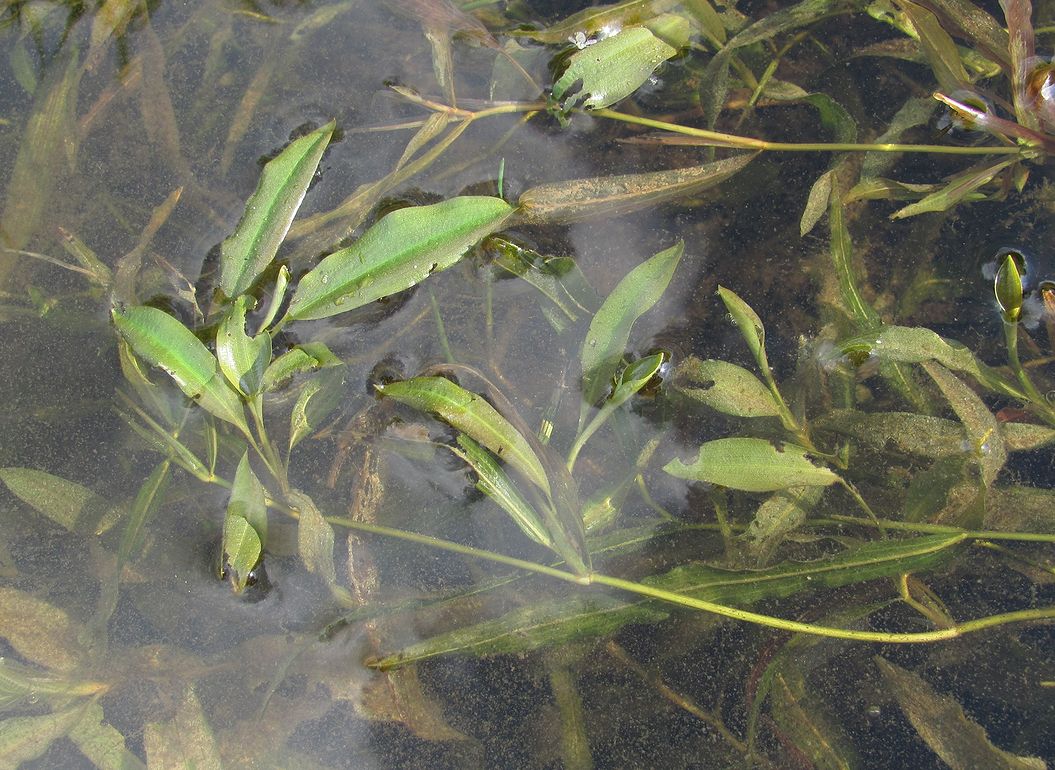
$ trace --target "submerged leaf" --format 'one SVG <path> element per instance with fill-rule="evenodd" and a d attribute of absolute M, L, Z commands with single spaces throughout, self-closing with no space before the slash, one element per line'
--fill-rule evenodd
<path fill-rule="evenodd" d="M 1000 749 L 991 742 L 984 728 L 967 716 L 960 704 L 950 697 L 937 692 L 920 676 L 877 656 L 875 661 L 888 687 L 893 693 L 902 709 L 923 740 L 952 770 L 972 770 L 983 767 L 995 770 L 1044 770 L 1047 766 L 1041 758 L 1020 756 Z"/>
<path fill-rule="evenodd" d="M 780 415 L 779 408 L 770 390 L 751 372 L 737 365 L 718 360 L 701 360 L 691 356 L 676 367 L 673 384 L 676 390 L 688 397 L 722 413 L 740 417 L 775 417 Z"/>
<path fill-rule="evenodd" d="M 515 468 L 537 486 L 548 494 L 551 488 L 544 467 L 526 439 L 516 428 L 481 396 L 465 389 L 442 376 L 419 377 L 377 386 L 379 393 L 422 411 L 430 412 L 490 450 Z"/>
<path fill-rule="evenodd" d="M 584 595 L 539 602 L 513 611 L 499 618 L 441 634 L 404 648 L 398 652 L 377 660 L 367 661 L 368 666 L 385 670 L 446 654 L 468 654 L 480 656 L 515 653 L 564 644 L 578 639 L 605 636 L 630 623 L 658 622 L 666 618 L 668 613 L 661 608 L 640 602 L 631 604 L 601 595 Z"/>
<path fill-rule="evenodd" d="M 643 85 L 660 64 L 676 55 L 677 51 L 655 35 L 647 27 L 627 27 L 571 56 L 567 69 L 552 87 L 553 98 L 560 103 L 560 110 L 565 115 L 581 103 L 584 108 L 595 109 L 609 106 L 628 96 Z M 581 82 L 580 90 L 572 92 L 573 85 Z"/>
<path fill-rule="evenodd" d="M 55 522 L 68 530 L 73 530 L 81 514 L 91 507 L 99 507 L 104 503 L 93 491 L 79 484 L 45 472 L 29 468 L 12 467 L 0 469 L 0 479 L 15 496 Z"/>
<path fill-rule="evenodd" d="M 356 308 L 414 286 L 434 272 L 447 269 L 459 261 L 468 248 L 485 236 L 497 230 L 513 211 L 512 207 L 500 198 L 480 196 L 462 196 L 432 205 L 404 208 L 388 214 L 367 230 L 363 236 L 348 248 L 330 254 L 302 279 L 292 299 L 286 318 L 294 320 L 321 319 Z"/>
<path fill-rule="evenodd" d="M 192 688 L 188 686 L 180 705 L 174 716 L 166 722 L 155 722 L 146 724 L 143 737 L 143 741 L 149 766 L 161 768 L 192 767 L 198 770 L 222 770 L 222 759 L 214 734 L 207 721 L 199 699 Z"/>
<path fill-rule="evenodd" d="M 187 396 L 197 399 L 201 406 L 214 415 L 233 424 L 248 434 L 248 429 L 240 398 L 220 373 L 218 361 L 195 335 L 175 318 L 155 308 L 147 306 L 135 306 L 122 310 L 114 307 L 112 314 L 115 325 L 137 355 L 153 365 L 160 366 L 168 372 Z"/>
<path fill-rule="evenodd" d="M 519 198 L 518 217 L 529 223 L 569 223 L 603 217 L 611 217 L 646 208 L 668 201 L 690 196 L 717 185 L 734 175 L 756 157 L 756 153 L 744 153 L 729 158 L 695 166 L 652 172 L 575 179 L 539 185 L 526 190 Z"/>
<path fill-rule="evenodd" d="M 217 357 L 221 370 L 231 385 L 244 395 L 251 396 L 256 395 L 262 390 L 265 371 L 271 361 L 272 351 L 271 336 L 265 331 L 254 337 L 249 337 L 245 330 L 247 304 L 251 300 L 245 295 L 241 295 L 235 302 L 230 311 L 218 327 L 216 342 Z"/>
<path fill-rule="evenodd" d="M 79 704 L 70 708 L 41 716 L 28 716 L 8 718 L 0 722 L 0 767 L 14 769 L 44 754 L 53 742 L 63 737 L 82 719 L 85 712 L 85 705 Z"/>
<path fill-rule="evenodd" d="M 22 658 L 54 671 L 69 671 L 77 667 L 82 656 L 76 640 L 79 630 L 64 611 L 42 600 L 13 588 L 0 587 L 0 635 Z"/>
<path fill-rule="evenodd" d="M 301 204 L 336 125 L 332 121 L 321 128 L 290 143 L 281 153 L 266 164 L 261 174 L 256 190 L 247 202 L 242 219 L 234 233 L 222 243 L 220 269 L 220 287 L 229 298 L 234 298 L 248 290 L 273 260 Z"/>
<path fill-rule="evenodd" d="M 838 481 L 839 477 L 828 468 L 814 464 L 808 457 L 808 449 L 792 444 L 755 438 L 726 438 L 703 443 L 693 464 L 685 464 L 676 459 L 664 466 L 664 471 L 674 476 L 751 492 L 765 492 L 805 486 L 828 486 Z"/>
<path fill-rule="evenodd" d="M 320 428 L 323 421 L 339 404 L 345 393 L 345 385 L 346 366 L 341 364 L 326 367 L 305 383 L 290 414 L 290 433 L 288 447 L 290 451 L 302 440 Z"/>

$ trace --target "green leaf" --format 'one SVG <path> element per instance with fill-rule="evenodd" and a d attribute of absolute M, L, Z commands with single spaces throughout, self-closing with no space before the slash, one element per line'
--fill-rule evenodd
<path fill-rule="evenodd" d="M 974 199 L 977 191 L 992 180 L 1001 171 L 1019 162 L 1017 156 L 999 161 L 980 164 L 952 177 L 948 182 L 936 191 L 927 195 L 918 201 L 902 208 L 890 215 L 890 219 L 897 220 L 924 213 L 947 211 L 962 201 Z"/>
<path fill-rule="evenodd" d="M 186 395 L 197 400 L 200 405 L 215 416 L 233 424 L 247 434 L 248 430 L 240 398 L 220 373 L 217 360 L 194 334 L 176 319 L 161 311 L 147 306 L 134 306 L 122 311 L 115 307 L 111 312 L 116 327 L 136 354 L 152 365 L 159 366 L 167 371 Z"/>
<path fill-rule="evenodd" d="M 580 427 L 583 423 L 587 410 L 602 398 L 623 357 L 633 324 L 658 301 L 668 285 L 684 251 L 684 243 L 680 241 L 673 246 L 658 253 L 629 272 L 611 292 L 593 318 L 581 350 L 581 364 L 583 376 L 583 405 L 580 417 Z"/>
<path fill-rule="evenodd" d="M 828 468 L 816 465 L 808 458 L 808 451 L 802 447 L 792 444 L 755 438 L 727 438 L 706 442 L 700 447 L 698 456 L 692 464 L 685 464 L 676 459 L 664 466 L 665 471 L 674 476 L 750 492 L 768 492 L 803 486 L 828 486 L 838 481 L 839 477 Z"/>
<path fill-rule="evenodd" d="M 237 467 L 231 489 L 227 510 L 227 516 L 239 516 L 246 519 L 258 535 L 261 546 L 266 545 L 268 529 L 267 496 L 266 490 L 253 471 L 249 461 L 249 454 L 247 450 L 243 455 Z"/>
<path fill-rule="evenodd" d="M 834 556 L 804 563 L 788 562 L 763 570 L 724 570 L 701 564 L 690 564 L 677 567 L 664 574 L 643 580 L 646 584 L 707 601 L 732 604 L 743 607 L 758 601 L 784 598 L 805 591 L 823 588 L 834 588 L 931 568 L 951 555 L 955 547 L 965 540 L 960 534 L 943 534 L 892 540 L 872 541 L 846 550 Z"/>
<path fill-rule="evenodd" d="M 335 596 L 343 600 L 352 601 L 348 591 L 337 584 L 336 571 L 333 551 L 335 540 L 335 534 L 331 525 L 323 516 L 310 496 L 298 490 L 292 490 L 288 496 L 289 503 L 299 517 L 298 530 L 298 552 L 308 571 L 319 576 Z"/>
<path fill-rule="evenodd" d="M 744 536 L 751 542 L 751 551 L 759 563 L 763 565 L 789 532 L 793 531 L 805 521 L 809 513 L 819 502 L 823 491 L 823 487 L 811 486 L 792 487 L 776 492 L 758 507 Z"/>
<path fill-rule="evenodd" d="M 457 439 L 460 449 L 450 447 L 454 452 L 472 467 L 478 477 L 476 487 L 496 502 L 513 520 L 528 537 L 539 544 L 552 549 L 554 545 L 545 525 L 537 512 L 524 498 L 515 485 L 495 459 L 493 455 L 465 434 L 459 434 Z"/>
<path fill-rule="evenodd" d="M 231 385 L 244 395 L 249 396 L 257 395 L 262 389 L 265 370 L 271 362 L 272 350 L 271 336 L 265 331 L 254 337 L 249 337 L 245 330 L 247 304 L 253 300 L 246 295 L 241 295 L 236 300 L 217 330 L 216 344 L 217 356 L 221 370 Z"/>
<path fill-rule="evenodd" d="M 644 84 L 660 64 L 676 55 L 675 49 L 657 37 L 647 27 L 627 27 L 571 56 L 567 67 L 552 89 L 552 96 L 559 104 L 560 110 L 565 116 L 581 103 L 585 109 L 596 109 L 609 106 L 623 99 Z M 581 88 L 574 91 L 570 90 L 581 81 Z"/>
<path fill-rule="evenodd" d="M 945 339 L 929 329 L 917 327 L 886 326 L 879 332 L 846 340 L 841 345 L 842 351 L 856 360 L 863 353 L 873 355 L 883 361 L 914 363 L 933 360 L 950 369 L 968 374 L 989 389 L 1027 401 L 1027 396 L 1019 391 L 1017 386 L 989 367 L 978 361 L 970 350 L 961 343 Z"/>
<path fill-rule="evenodd" d="M 937 692 L 919 675 L 895 665 L 877 656 L 875 661 L 887 685 L 907 717 L 926 744 L 953 770 L 966 770 L 983 767 L 995 770 L 1044 770 L 1047 766 L 1043 759 L 1017 755 L 1003 750 L 992 743 L 983 727 L 968 717 L 959 703 L 950 697 Z"/>
<path fill-rule="evenodd" d="M 323 367 L 343 364 L 323 343 L 304 343 L 296 346 L 274 359 L 265 371 L 263 379 L 263 391 L 271 391 L 277 389 L 294 375 L 311 371 Z"/>
<path fill-rule="evenodd" d="M 739 366 L 719 360 L 701 360 L 691 356 L 676 367 L 673 383 L 674 388 L 688 397 L 722 413 L 740 417 L 779 417 L 779 408 L 770 391 L 754 374 Z"/>
<path fill-rule="evenodd" d="M 229 298 L 234 298 L 247 291 L 273 260 L 300 206 L 334 130 L 335 123 L 331 122 L 321 128 L 290 143 L 280 154 L 265 165 L 256 190 L 247 202 L 244 214 L 234 233 L 222 243 L 220 287 Z"/>
<path fill-rule="evenodd" d="M 64 672 L 74 670 L 84 657 L 76 641 L 80 630 L 64 611 L 42 600 L 14 588 L 0 587 L 0 635 L 23 659 L 54 671 Z"/>
<path fill-rule="evenodd" d="M 166 768 L 194 768 L 198 770 L 222 770 L 222 759 L 214 734 L 207 721 L 200 702 L 192 687 L 188 687 L 174 716 L 166 722 L 147 723 L 144 730 L 143 741 L 149 767 Z"/>
<path fill-rule="evenodd" d="M 432 205 L 404 208 L 388 214 L 367 230 L 361 238 L 349 247 L 328 255 L 300 281 L 286 317 L 293 320 L 321 319 L 356 308 L 414 286 L 434 272 L 446 269 L 458 262 L 468 248 L 485 236 L 499 229 L 512 212 L 512 207 L 500 198 L 477 196 L 462 196 Z"/>
<path fill-rule="evenodd" d="M 100 507 L 105 504 L 93 491 L 79 484 L 45 472 L 29 468 L 10 467 L 0 469 L 0 479 L 14 495 L 30 506 L 56 523 L 70 531 L 74 529 L 81 514 L 91 508 Z"/>
<path fill-rule="evenodd" d="M 719 295 L 746 342 L 761 371 L 766 374 L 770 371 L 765 348 L 765 328 L 760 318 L 750 306 L 733 291 L 720 285 L 717 290 Z"/>
<path fill-rule="evenodd" d="M 541 648 L 566 644 L 579 639 L 608 636 L 629 623 L 660 622 L 669 614 L 661 608 L 642 602 L 631 604 L 603 595 L 580 595 L 540 602 L 517 609 L 501 617 L 441 634 L 404 648 L 398 652 L 366 663 L 371 667 L 384 670 L 406 665 L 440 655 L 467 654 L 478 656 L 519 653 Z"/>
<path fill-rule="evenodd" d="M 344 388 L 346 369 L 344 365 L 327 367 L 305 383 L 291 412 L 289 446 L 290 451 L 303 439 L 318 429 L 323 421 L 340 403 L 345 394 Z"/>
<path fill-rule="evenodd" d="M 65 736 L 82 718 L 85 711 L 85 705 L 79 704 L 67 709 L 40 716 L 29 716 L 8 718 L 0 722 L 0 767 L 14 769 L 44 754 L 53 742 Z"/>
<path fill-rule="evenodd" d="M 656 375 L 665 358 L 663 353 L 656 353 L 633 362 L 622 371 L 611 395 L 593 418 L 580 433 L 569 452 L 568 459 L 569 471 L 573 467 L 578 454 L 584 444 L 619 407 L 639 391 Z"/>
<path fill-rule="evenodd" d="M 68 737 L 98 770 L 136 770 L 147 767 L 127 747 L 125 737 L 107 722 L 102 707 L 96 702 L 92 702 L 87 705 L 83 718 L 68 732 Z"/>
<path fill-rule="evenodd" d="M 544 467 L 526 439 L 516 428 L 481 396 L 465 389 L 443 377 L 429 376 L 410 379 L 377 386 L 378 392 L 421 411 L 430 412 L 479 443 L 511 465 L 542 490 L 549 494 L 550 486 Z"/>
<path fill-rule="evenodd" d="M 664 202 L 693 195 L 719 184 L 734 175 L 756 157 L 756 153 L 747 153 L 701 165 L 653 172 L 574 179 L 539 185 L 526 190 L 518 200 L 518 218 L 532 224 L 577 222 L 602 217 L 611 217 L 654 206 Z"/>
<path fill-rule="evenodd" d="M 223 529 L 223 557 L 225 568 L 230 570 L 235 592 L 240 593 L 245 589 L 251 573 L 259 562 L 262 554 L 261 538 L 253 527 L 243 516 L 232 513 L 229 507 Z"/>
<path fill-rule="evenodd" d="M 935 382 L 962 423 L 967 434 L 973 456 L 981 469 L 983 483 L 987 487 L 992 486 L 1007 460 L 1007 452 L 998 420 L 976 393 L 943 366 L 933 361 L 922 363 L 923 367 Z"/>

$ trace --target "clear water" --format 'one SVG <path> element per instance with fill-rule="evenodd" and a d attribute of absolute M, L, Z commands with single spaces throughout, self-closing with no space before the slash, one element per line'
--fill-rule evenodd
<path fill-rule="evenodd" d="M 60 228 L 79 237 L 111 268 L 137 246 L 154 210 L 180 187 L 179 202 L 142 251 L 141 297 L 192 320 L 187 289 L 207 308 L 221 242 L 236 226 L 263 164 L 296 133 L 336 118 L 341 136 L 328 150 L 300 216 L 323 212 L 393 168 L 423 113 L 386 87 L 397 82 L 439 98 L 430 46 L 419 20 L 381 2 L 336 4 L 162 4 L 134 11 L 120 35 L 106 36 L 100 13 L 43 3 L 9 6 L 0 36 L 7 63 L 0 67 L 0 168 L 6 168 L 4 293 L 0 302 L 0 467 L 37 469 L 80 484 L 99 496 L 70 531 L 11 494 L 0 496 L 0 580 L 3 659 L 52 682 L 6 704 L 0 749 L 16 725 L 30 725 L 36 738 L 9 755 L 37 767 L 197 764 L 251 767 L 605 767 L 827 766 L 822 749 L 811 760 L 791 744 L 810 728 L 848 743 L 841 755 L 867 767 L 942 767 L 907 720 L 875 666 L 875 654 L 934 679 L 1002 749 L 1052 759 L 1051 627 L 1001 629 L 939 646 L 894 648 L 827 640 L 787 646 L 787 635 L 666 607 L 667 616 L 552 647 L 503 655 L 447 655 L 389 674 L 364 664 L 438 634 L 580 591 L 537 576 L 440 604 L 434 601 L 511 574 L 508 568 L 386 538 L 336 532 L 338 577 L 355 599 L 341 602 L 300 562 L 295 520 L 273 515 L 261 582 L 239 596 L 217 575 L 227 490 L 176 471 L 115 584 L 115 560 L 126 524 L 109 509 L 127 510 L 160 458 L 130 431 L 108 297 L 77 274 L 17 251 L 64 258 Z M 470 258 L 414 291 L 367 311 L 291 327 L 281 344 L 320 339 L 349 364 L 345 398 L 324 429 L 295 449 L 289 483 L 309 492 L 327 515 L 346 515 L 549 563 L 484 496 L 451 453 L 400 439 L 423 429 L 449 440 L 440 424 L 404 411 L 397 431 L 369 427 L 398 413 L 374 400 L 372 385 L 384 376 L 410 376 L 449 357 L 485 372 L 532 427 L 546 414 L 556 423 L 553 452 L 567 451 L 578 415 L 578 355 L 587 317 L 556 333 L 532 288 Z M 612 218 L 512 233 L 542 253 L 573 257 L 602 298 L 645 258 L 684 238 L 687 251 L 669 291 L 633 329 L 631 353 L 663 350 L 752 364 L 714 292 L 719 283 L 738 291 L 763 316 L 774 371 L 790 383 L 807 341 L 825 334 L 828 233 L 797 234 L 806 195 L 829 155 L 764 156 L 717 194 Z M 892 203 L 858 208 L 850 224 L 878 305 L 904 325 L 923 325 L 969 343 L 986 360 L 1000 363 L 1002 336 L 979 266 L 1009 242 L 1045 254 L 1050 213 L 1038 166 L 1027 197 L 972 206 L 963 216 L 888 224 Z M 543 182 L 698 164 L 704 150 L 621 143 L 625 127 L 579 115 L 562 131 L 553 120 L 512 115 L 478 121 L 434 166 L 389 190 L 362 213 L 367 222 L 395 203 L 429 203 L 463 193 L 496 194 L 501 159 L 506 199 Z M 621 526 L 660 527 L 659 508 L 680 525 L 642 549 L 601 559 L 605 572 L 635 579 L 693 560 L 722 561 L 712 497 L 651 465 L 643 476 L 654 505 L 631 493 Z M 700 441 L 734 433 L 740 423 L 663 398 L 635 401 L 584 454 L 576 472 L 583 498 L 622 479 L 648 440 L 663 437 L 663 460 L 688 457 Z M 924 585 L 969 617 L 1051 604 L 1050 552 L 1039 547 L 1002 560 L 981 548 L 925 575 Z M 881 130 L 911 87 L 875 60 L 847 56 L 877 30 L 833 22 L 828 28 L 839 63 L 802 53 L 787 78 L 845 101 L 867 130 Z M 889 580 L 864 586 L 797 596 L 755 607 L 781 617 L 852 626 L 840 613 L 893 598 Z M 695 70 L 678 58 L 626 106 L 689 122 Z M 1000 486 L 1037 494 L 1025 527 L 1050 532 L 1051 452 L 1014 457 Z M 475 109 L 488 95 L 496 54 L 461 37 L 453 45 L 458 104 Z M 777 140 L 817 137 L 815 112 L 798 106 L 761 109 L 747 132 Z M 773 685 L 783 706 L 761 719 L 756 757 L 746 753 L 748 719 L 762 674 L 778 655 L 788 662 Z M 900 499 L 893 475 L 868 469 L 857 480 L 882 516 L 896 517 Z M 805 530 L 790 555 L 816 558 L 861 533 Z M 873 625 L 909 632 L 931 627 L 922 617 L 892 606 L 878 610 Z M 92 754 L 73 726 L 82 718 L 127 755 Z M 576 9 L 522 2 L 508 11 L 528 21 L 551 22 Z M 897 167 L 898 177 L 930 181 L 960 168 L 929 161 Z M 281 253 L 296 273 L 306 270 L 320 251 L 299 241 Z M 941 284 L 923 303 L 897 310 L 913 279 Z M 243 449 L 230 437 L 220 441 L 218 471 L 229 476 Z M 581 718 L 591 760 L 561 742 Z M 731 516 L 747 523 L 758 497 L 731 495 Z M 865 402 L 909 408 L 871 380 Z M 823 515 L 851 512 L 851 499 L 834 491 Z M 896 457 L 902 486 L 925 466 Z M 190 408 L 187 433 L 200 431 L 201 411 Z M 1038 374 L 1051 349 L 1041 327 Z M 109 620 L 99 621 L 114 585 L 119 587 Z M 291 406 L 277 398 L 268 412 L 277 421 Z M 66 87 L 66 110 L 44 101 Z M 561 46 L 538 49 L 540 66 Z M 493 23 L 498 6 L 479 12 Z"/>

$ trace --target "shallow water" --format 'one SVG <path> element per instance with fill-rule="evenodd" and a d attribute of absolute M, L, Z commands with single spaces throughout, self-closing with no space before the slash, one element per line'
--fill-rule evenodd
<path fill-rule="evenodd" d="M 1051 615 L 929 645 L 886 645 L 791 634 L 594 586 L 588 588 L 437 548 L 349 530 L 338 519 L 416 532 L 549 566 L 557 556 L 523 536 L 449 449 L 457 430 L 375 395 L 374 385 L 454 362 L 482 372 L 533 432 L 545 417 L 554 431 L 541 456 L 561 468 L 580 423 L 580 352 L 595 305 L 649 257 L 684 239 L 685 252 L 663 297 L 632 326 L 627 358 L 667 350 L 675 372 L 692 355 L 758 368 L 715 292 L 720 284 L 740 294 L 765 322 L 769 362 L 794 414 L 897 538 L 932 524 L 968 534 L 941 560 L 906 568 L 912 603 L 898 600 L 896 565 L 867 582 L 808 575 L 818 589 L 700 594 L 702 599 L 823 626 L 915 634 L 963 620 L 1051 606 L 1051 435 L 1012 455 L 985 484 L 988 427 L 1019 419 L 1043 427 L 1043 411 L 972 384 L 974 413 L 956 412 L 919 367 L 905 388 L 871 362 L 854 371 L 836 345 L 859 332 L 840 299 L 827 217 L 803 237 L 798 226 L 811 186 L 839 155 L 768 152 L 719 188 L 629 213 L 541 226 L 512 223 L 506 235 L 545 256 L 571 257 L 597 294 L 569 318 L 479 250 L 412 290 L 329 320 L 290 323 L 275 340 L 275 351 L 320 341 L 347 364 L 338 405 L 290 455 L 289 487 L 306 491 L 334 525 L 335 584 L 305 565 L 303 535 L 281 500 L 271 512 L 259 580 L 240 595 L 219 575 L 228 483 L 247 445 L 232 429 L 218 429 L 157 370 L 150 375 L 182 441 L 215 464 L 216 484 L 179 469 L 130 428 L 142 400 L 123 375 L 109 306 L 132 274 L 136 297 L 200 329 L 218 284 L 219 245 L 237 225 L 263 165 L 293 138 L 336 118 L 337 132 L 297 218 L 302 223 L 391 172 L 427 111 L 388 88 L 396 83 L 443 102 L 430 43 L 453 29 L 453 88 L 461 109 L 538 97 L 472 23 L 438 2 L 417 18 L 406 5 L 364 1 L 335 4 L 159 4 L 148 11 L 114 2 L 115 30 L 103 13 L 44 3 L 8 7 L 2 38 L 0 168 L 6 169 L 0 394 L 0 468 L 45 471 L 47 478 L 15 471 L 0 499 L 0 765 L 44 767 L 224 766 L 237 767 L 943 767 L 933 747 L 959 734 L 958 766 L 991 766 L 997 750 L 1052 761 Z M 804 522 L 762 546 L 743 535 L 766 496 L 690 482 L 661 471 L 674 458 L 689 462 L 703 442 L 734 435 L 793 440 L 776 419 L 727 416 L 692 401 L 669 372 L 657 394 L 636 396 L 588 443 L 568 481 L 583 502 L 627 479 L 611 524 L 588 539 L 596 572 L 645 583 L 685 564 L 750 572 L 825 561 L 881 540 L 844 488 L 826 487 Z M 1004 245 L 1049 254 L 1051 202 L 1044 164 L 1034 164 L 1025 191 L 940 214 L 889 221 L 902 202 L 876 201 L 846 206 L 858 280 L 884 323 L 925 327 L 962 342 L 993 367 L 1005 365 L 1004 334 L 982 266 Z M 394 209 L 469 194 L 517 197 L 538 184 L 704 163 L 707 149 L 620 141 L 642 133 L 631 125 L 575 113 L 566 128 L 544 113 L 525 121 L 523 111 L 479 120 L 429 167 L 380 191 L 332 227 L 294 231 L 278 255 L 298 279 L 326 252 Z M 863 14 L 825 21 L 781 63 L 780 79 L 832 96 L 855 118 L 862 141 L 882 132 L 903 100 L 934 88 L 925 66 L 852 53 L 891 34 Z M 702 127 L 698 95 L 710 53 L 697 35 L 697 48 L 680 53 L 617 109 Z M 830 140 L 813 107 L 764 99 L 737 129 L 745 91 L 734 89 L 718 128 L 779 141 Z M 930 449 L 906 426 L 884 442 L 834 424 L 837 409 L 945 417 Z M 515 23 L 553 24 L 576 10 L 560 3 L 484 4 L 475 14 L 503 45 Z M 119 277 L 104 286 L 39 256 L 67 261 L 63 232 L 77 236 Z M 1050 392 L 1051 337 L 1043 317 L 1019 344 L 1040 393 Z M 882 175 L 932 183 L 965 168 L 970 159 L 904 158 Z M 267 398 L 263 416 L 284 452 L 289 412 L 306 377 Z M 440 637 L 448 651 L 384 673 L 367 664 Z M 548 87 L 547 61 L 569 46 L 525 42 L 524 68 Z M 745 50 L 743 64 L 760 74 L 770 50 Z M 453 372 L 464 387 L 485 393 L 483 382 L 463 369 Z M 165 478 L 159 496 L 147 506 L 150 474 Z M 1037 542 L 1002 540 L 999 532 L 1034 532 Z M 903 141 L 934 142 L 926 123 Z M 477 627 L 476 643 L 441 635 Z"/>

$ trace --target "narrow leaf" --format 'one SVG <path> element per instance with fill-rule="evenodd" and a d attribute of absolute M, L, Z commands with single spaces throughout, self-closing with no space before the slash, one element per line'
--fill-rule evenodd
<path fill-rule="evenodd" d="M 287 317 L 294 320 L 320 319 L 353 309 L 414 286 L 434 272 L 446 269 L 458 262 L 468 248 L 485 236 L 497 230 L 513 211 L 512 207 L 500 198 L 464 195 L 433 205 L 404 208 L 386 215 L 351 246 L 329 255 L 301 280 L 292 300 Z"/>
<path fill-rule="evenodd" d="M 301 440 L 318 430 L 324 420 L 340 403 L 345 394 L 345 385 L 346 366 L 340 365 L 327 367 L 306 382 L 291 412 L 290 423 L 289 450 L 293 449 Z"/>
<path fill-rule="evenodd" d="M 519 199 L 518 217 L 531 224 L 552 223 L 568 223 L 604 217 L 611 217 L 654 206 L 664 202 L 693 195 L 719 184 L 734 175 L 756 157 L 756 153 L 748 153 L 696 166 L 653 172 L 575 179 L 539 185 L 524 192 Z"/>
<path fill-rule="evenodd" d="M 537 543 L 552 549 L 554 545 L 540 516 L 524 498 L 509 477 L 495 459 L 493 455 L 465 434 L 460 434 L 457 439 L 460 449 L 451 448 L 455 453 L 471 466 L 478 476 L 477 488 L 492 499 L 507 513 L 526 535 Z"/>
<path fill-rule="evenodd" d="M 297 490 L 293 490 L 288 494 L 289 503 L 299 517 L 298 532 L 298 552 L 308 571 L 319 576 L 326 584 L 334 595 L 343 600 L 351 600 L 347 590 L 337 584 L 336 573 L 333 550 L 335 541 L 334 530 L 321 513 L 310 496 Z"/>
<path fill-rule="evenodd" d="M 510 33 L 522 37 L 526 37 L 539 42 L 562 44 L 575 37 L 577 33 L 583 36 L 583 40 L 606 29 L 616 29 L 641 24 L 666 11 L 673 9 L 679 4 L 678 0 L 624 0 L 615 3 L 590 7 L 569 16 L 543 29 L 515 29 Z"/>
<path fill-rule="evenodd" d="M 244 214 L 234 233 L 222 243 L 220 287 L 228 297 L 233 298 L 247 291 L 272 261 L 300 206 L 336 125 L 331 122 L 321 128 L 292 142 L 280 154 L 265 165 L 256 190 L 247 202 Z"/>
<path fill-rule="evenodd" d="M 919 675 L 895 665 L 877 656 L 876 663 L 888 687 L 920 736 L 933 751 L 953 770 L 971 770 L 982 767 L 998 770 L 1042 770 L 1048 766 L 1041 758 L 1020 756 L 1000 749 L 991 742 L 984 728 L 967 716 L 960 704 L 950 697 L 937 692 Z"/>
<path fill-rule="evenodd" d="M 259 562 L 262 554 L 261 537 L 245 517 L 231 512 L 230 507 L 224 522 L 222 544 L 224 567 L 232 572 L 231 577 L 235 592 L 240 593 L 245 589 L 252 571 Z"/>
<path fill-rule="evenodd" d="M 748 346 L 760 369 L 765 373 L 770 372 L 765 347 L 765 328 L 760 318 L 750 306 L 732 290 L 719 286 L 717 291 Z"/>
<path fill-rule="evenodd" d="M 750 492 L 767 492 L 802 486 L 828 486 L 838 481 L 838 476 L 828 468 L 816 465 L 809 459 L 807 450 L 797 445 L 754 438 L 726 438 L 703 443 L 693 464 L 684 464 L 677 458 L 663 467 L 666 472 L 677 477 L 700 481 Z"/>
<path fill-rule="evenodd" d="M 754 374 L 739 366 L 719 360 L 701 360 L 691 356 L 676 367 L 673 382 L 674 388 L 688 397 L 722 413 L 740 417 L 774 417 L 780 414 L 778 406 L 771 392 Z"/>
<path fill-rule="evenodd" d="M 585 338 L 580 356 L 583 378 L 583 409 L 579 425 L 584 421 L 586 410 L 602 398 L 623 357 L 633 324 L 658 301 L 668 285 L 684 251 L 684 243 L 680 241 L 673 246 L 655 255 L 629 272 L 612 291 L 595 315 Z"/>
<path fill-rule="evenodd" d="M 160 366 L 168 372 L 186 395 L 197 400 L 201 406 L 215 416 L 231 423 L 247 434 L 248 430 L 240 398 L 220 373 L 217 360 L 193 333 L 172 316 L 149 306 L 134 306 L 125 310 L 113 309 L 112 314 L 115 325 L 136 354 L 152 365 Z"/>
<path fill-rule="evenodd" d="M 465 389 L 445 378 L 432 376 L 416 378 L 377 386 L 380 393 L 419 410 L 432 413 L 455 428 L 478 442 L 515 468 L 533 483 L 548 494 L 550 487 L 543 465 L 523 435 L 481 396 Z"/>
<path fill-rule="evenodd" d="M 79 484 L 45 472 L 29 468 L 11 467 L 0 469 L 0 479 L 14 495 L 33 508 L 68 530 L 73 530 L 81 514 L 90 508 L 104 505 L 103 501 L 91 490 Z"/>
<path fill-rule="evenodd" d="M 262 389 L 265 370 L 271 361 L 272 351 L 271 337 L 267 332 L 263 332 L 254 337 L 249 337 L 245 329 L 247 305 L 251 300 L 247 295 L 241 295 L 236 300 L 217 330 L 216 344 L 217 356 L 221 370 L 231 385 L 244 395 L 249 396 L 257 395 Z"/>

